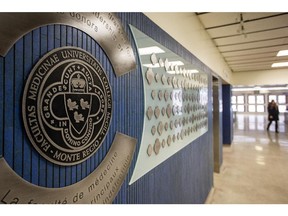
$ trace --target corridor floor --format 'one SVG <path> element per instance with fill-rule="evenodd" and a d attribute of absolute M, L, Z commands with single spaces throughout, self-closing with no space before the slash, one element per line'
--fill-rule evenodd
<path fill-rule="evenodd" d="M 214 186 L 206 202 L 209 204 L 288 204 L 288 124 L 284 124 L 284 117 L 280 115 L 279 126 L 279 134 L 275 133 L 275 123 L 273 122 L 269 131 L 266 130 L 267 122 L 266 115 L 238 114 L 234 123 L 234 138 L 232 144 L 223 146 L 223 162 L 220 173 L 214 173 Z"/>

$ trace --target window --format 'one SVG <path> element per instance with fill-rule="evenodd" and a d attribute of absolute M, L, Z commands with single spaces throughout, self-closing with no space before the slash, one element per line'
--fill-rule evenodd
<path fill-rule="evenodd" d="M 241 96 L 237 96 L 237 103 L 240 104 L 244 104 L 244 95 L 239 95 Z"/>
<path fill-rule="evenodd" d="M 255 95 L 249 95 L 248 98 L 248 103 L 251 104 L 255 104 Z"/>
<path fill-rule="evenodd" d="M 277 101 L 277 96 L 275 95 L 269 95 L 268 98 L 270 103 L 272 100 Z"/>
<path fill-rule="evenodd" d="M 231 98 L 231 102 L 232 104 L 236 104 L 236 96 L 232 96 Z"/>
<path fill-rule="evenodd" d="M 264 105 L 257 105 L 257 112 L 265 112 L 265 110 Z"/>
<path fill-rule="evenodd" d="M 264 112 L 264 95 L 248 95 L 248 112 Z"/>
<path fill-rule="evenodd" d="M 240 112 L 244 112 L 244 105 L 238 105 L 237 107 L 237 111 Z"/>
<path fill-rule="evenodd" d="M 282 113 L 286 111 L 286 95 L 269 95 L 268 98 L 269 98 L 269 102 L 271 102 L 273 100 L 278 104 L 278 108 L 280 113 Z"/>
<path fill-rule="evenodd" d="M 286 96 L 284 95 L 278 95 L 278 103 L 281 104 L 286 104 Z"/>
<path fill-rule="evenodd" d="M 256 103 L 259 104 L 264 104 L 264 95 L 257 95 L 256 98 Z"/>
<path fill-rule="evenodd" d="M 243 95 L 239 95 L 235 96 L 232 96 L 231 98 L 232 110 L 235 111 L 240 112 L 244 112 L 245 110 L 245 96 Z"/>

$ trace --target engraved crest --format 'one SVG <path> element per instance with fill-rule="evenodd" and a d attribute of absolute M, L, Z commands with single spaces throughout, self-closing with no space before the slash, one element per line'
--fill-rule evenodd
<path fill-rule="evenodd" d="M 112 92 L 106 74 L 100 65 L 94 57 L 82 49 L 71 47 L 63 47 L 51 51 L 42 58 L 35 66 L 29 76 L 25 86 L 22 105 L 23 113 L 23 120 L 28 137 L 35 148 L 41 155 L 51 162 L 61 165 L 74 165 L 82 162 L 94 154 L 103 142 L 108 130 L 110 124 L 112 111 Z"/>

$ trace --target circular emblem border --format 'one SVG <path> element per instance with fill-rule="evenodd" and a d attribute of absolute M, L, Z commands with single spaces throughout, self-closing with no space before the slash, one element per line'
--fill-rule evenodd
<path fill-rule="evenodd" d="M 108 132 L 112 117 L 112 90 L 106 73 L 100 63 L 90 53 L 80 48 L 67 46 L 54 49 L 44 55 L 36 64 L 31 71 L 26 81 L 22 101 L 22 116 L 26 133 L 30 141 L 39 154 L 52 163 L 65 166 L 75 165 L 83 162 L 93 155 L 99 148 L 102 144 Z M 80 107 L 80 96 L 83 95 L 81 107 L 89 107 L 88 111 L 80 113 L 73 117 L 69 110 L 74 110 L 73 106 L 67 108 L 67 98 L 70 97 L 72 105 Z M 71 149 L 71 145 L 65 145 L 65 138 L 68 131 L 75 142 L 81 142 L 85 136 L 85 130 L 91 133 L 83 144 Z M 53 101 L 61 102 L 63 100 L 64 107 L 59 106 L 63 109 L 58 116 L 53 112 L 55 105 L 53 107 Z M 69 58 L 62 57 L 65 50 L 74 51 L 78 53 L 77 57 Z M 70 72 L 66 72 L 72 64 L 78 65 L 81 69 L 70 70 Z M 55 71 L 58 72 L 62 70 L 62 74 L 56 74 L 56 83 L 51 77 Z M 50 134 L 54 131 L 57 131 L 57 136 L 51 138 Z M 57 144 L 59 137 L 62 137 L 61 147 Z M 83 123 L 79 130 L 77 131 L 77 124 Z M 90 75 L 84 79 L 81 73 Z M 81 88 L 85 85 L 82 83 L 86 83 L 86 91 Z M 47 107 L 43 106 L 46 97 L 47 103 Z M 81 134 L 80 138 L 77 140 L 77 133 Z M 54 127 L 55 122 L 56 121 L 59 127 Z M 66 76 L 66 83 L 62 83 Z M 50 86 L 51 92 L 46 89 Z M 99 119 L 99 113 L 103 116 Z M 78 78 L 72 76 L 77 74 Z M 75 90 L 72 93 L 71 87 Z M 100 106 L 95 110 L 96 105 Z M 59 99 L 55 99 L 57 95 Z M 66 117 L 62 116 L 66 113 Z"/>

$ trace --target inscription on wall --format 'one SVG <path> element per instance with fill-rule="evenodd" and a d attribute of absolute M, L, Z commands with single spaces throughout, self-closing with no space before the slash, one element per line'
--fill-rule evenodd
<path fill-rule="evenodd" d="M 136 139 L 130 137 L 120 133 L 117 133 L 115 137 L 112 145 L 108 153 L 105 158 L 95 171 L 93 172 L 87 177 L 81 181 L 73 185 L 57 189 L 53 189 L 36 186 L 25 181 L 16 174 L 5 162 L 4 158 L 0 158 L 0 168 L 1 172 L 0 179 L 0 204 L 34 204 L 38 203 L 49 204 L 83 204 L 87 203 L 96 204 L 101 204 L 112 203 L 118 192 L 127 174 L 136 146 Z"/>
<path fill-rule="evenodd" d="M 106 73 L 96 59 L 89 53 L 79 48 L 73 47 L 60 47 L 49 52 L 39 60 L 32 70 L 27 80 L 24 91 L 22 105 L 22 115 L 26 132 L 30 141 L 34 147 L 44 158 L 53 163 L 64 166 L 69 166 L 81 163 L 94 154 L 101 145 L 108 131 L 112 116 L 112 93 Z M 116 135 L 108 153 L 100 165 L 89 176 L 70 186 L 54 189 L 37 186 L 25 181 L 12 170 L 0 154 L 0 204 L 25 203 L 112 203 L 125 179 L 135 150 L 136 139 L 116 132 Z M 97 42 L 106 54 L 113 67 L 116 76 L 120 76 L 135 69 L 136 65 L 133 50 L 119 18 L 113 13 L 104 13 L 94 12 L 92 13 L 0 13 L 0 53 L 3 57 L 5 65 L 5 55 L 18 39 L 37 28 L 52 24 L 61 24 L 74 27 L 84 32 Z M 10 149 L 3 149 L 4 153 Z M 42 169 L 40 173 L 47 171 Z"/>
<path fill-rule="evenodd" d="M 136 67 L 135 58 L 130 42 L 127 37 L 127 35 L 119 19 L 116 14 L 112 13 L 95 12 L 89 13 L 76 13 L 71 13 L 0 13 L 0 55 L 4 56 L 17 40 L 30 31 L 38 27 L 51 24 L 62 24 L 75 27 L 85 32 L 97 41 L 106 53 L 109 58 L 117 76 L 120 76 L 127 73 Z"/>

